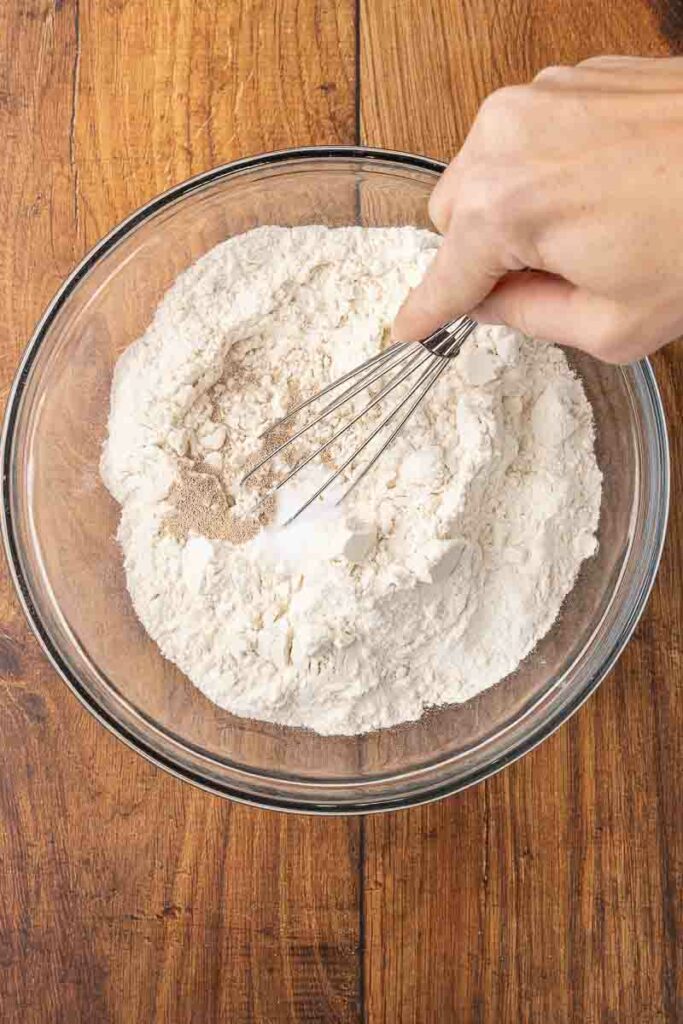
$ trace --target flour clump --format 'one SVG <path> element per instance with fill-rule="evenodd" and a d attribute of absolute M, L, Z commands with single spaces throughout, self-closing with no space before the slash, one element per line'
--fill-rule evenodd
<path fill-rule="evenodd" d="M 138 618 L 162 651 L 211 700 L 234 714 L 334 734 L 355 734 L 416 719 L 429 707 L 468 700 L 512 673 L 552 626 L 584 560 L 595 552 L 602 482 L 594 451 L 593 416 L 582 387 L 560 349 L 501 327 L 478 327 L 394 445 L 342 506 L 321 502 L 286 530 L 277 525 L 339 461 L 335 450 L 260 508 L 257 517 L 244 512 L 255 496 L 242 493 L 238 481 L 259 456 L 258 436 L 296 401 L 316 391 L 386 345 L 392 319 L 408 289 L 419 281 L 439 245 L 439 236 L 415 228 L 261 227 L 221 243 L 180 276 L 163 299 L 147 332 L 119 358 L 112 387 L 109 429 L 101 464 L 103 480 L 122 508 L 119 531 L 128 588 Z M 362 427 L 347 439 L 350 446 L 369 431 Z"/>

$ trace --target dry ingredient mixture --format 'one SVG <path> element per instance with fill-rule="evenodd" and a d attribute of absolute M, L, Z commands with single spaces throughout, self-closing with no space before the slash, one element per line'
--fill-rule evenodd
<path fill-rule="evenodd" d="M 123 509 L 118 536 L 124 554 L 127 585 L 138 617 L 159 648 L 212 701 L 236 714 L 330 734 L 355 734 L 416 719 L 430 706 L 466 701 L 512 672 L 553 624 L 584 560 L 595 552 L 601 493 L 591 409 L 561 350 L 504 328 L 479 327 L 392 448 L 342 506 L 322 502 L 284 531 L 278 525 L 335 461 L 336 452 L 250 516 L 255 494 L 241 491 L 238 481 L 259 453 L 258 435 L 295 401 L 328 383 L 387 344 L 388 328 L 407 289 L 417 283 L 435 252 L 439 237 L 416 228 L 261 227 L 220 244 L 179 277 L 162 301 L 147 332 L 119 358 L 112 387 L 109 432 L 102 458 L 102 478 Z M 347 440 L 352 445 L 369 432 L 367 422 Z"/>

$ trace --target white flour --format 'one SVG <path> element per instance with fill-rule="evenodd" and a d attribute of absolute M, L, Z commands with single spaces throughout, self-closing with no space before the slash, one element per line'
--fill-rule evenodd
<path fill-rule="evenodd" d="M 130 595 L 141 622 L 160 648 L 212 701 L 239 715 L 313 729 L 321 733 L 358 733 L 418 718 L 427 706 L 465 701 L 512 672 L 553 624 L 584 560 L 595 552 L 601 493 L 589 403 L 560 350 L 501 328 L 478 328 L 399 439 L 338 513 L 324 506 L 285 531 L 270 526 L 245 541 L 236 529 L 232 504 L 239 478 L 256 452 L 258 434 L 298 396 L 315 391 L 377 350 L 407 289 L 418 281 L 438 245 L 437 236 L 410 228 L 374 229 L 278 228 L 260 228 L 219 245 L 179 278 L 163 300 L 147 333 L 125 352 L 116 367 L 101 475 L 123 509 L 119 531 Z M 280 516 L 299 496 L 285 493 Z"/>

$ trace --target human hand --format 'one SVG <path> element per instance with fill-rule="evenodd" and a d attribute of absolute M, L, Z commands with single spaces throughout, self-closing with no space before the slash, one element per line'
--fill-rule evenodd
<path fill-rule="evenodd" d="M 530 84 L 499 89 L 483 103 L 463 147 L 444 173 L 429 199 L 430 217 L 445 239 L 422 282 L 412 291 L 396 317 L 393 334 L 400 340 L 424 337 L 445 321 L 467 312 L 480 322 L 505 323 L 526 333 L 580 348 L 610 362 L 627 362 L 651 352 L 683 332 L 683 58 L 653 59 L 599 56 L 572 67 L 549 67 Z"/>

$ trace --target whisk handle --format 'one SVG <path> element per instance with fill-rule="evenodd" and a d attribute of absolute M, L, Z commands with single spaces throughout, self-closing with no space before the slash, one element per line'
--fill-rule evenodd
<path fill-rule="evenodd" d="M 477 322 L 466 316 L 463 316 L 444 325 L 425 339 L 421 340 L 420 344 L 433 354 L 446 358 L 453 358 L 458 354 L 464 343 L 477 326 Z M 444 344 L 449 338 L 451 343 Z"/>

